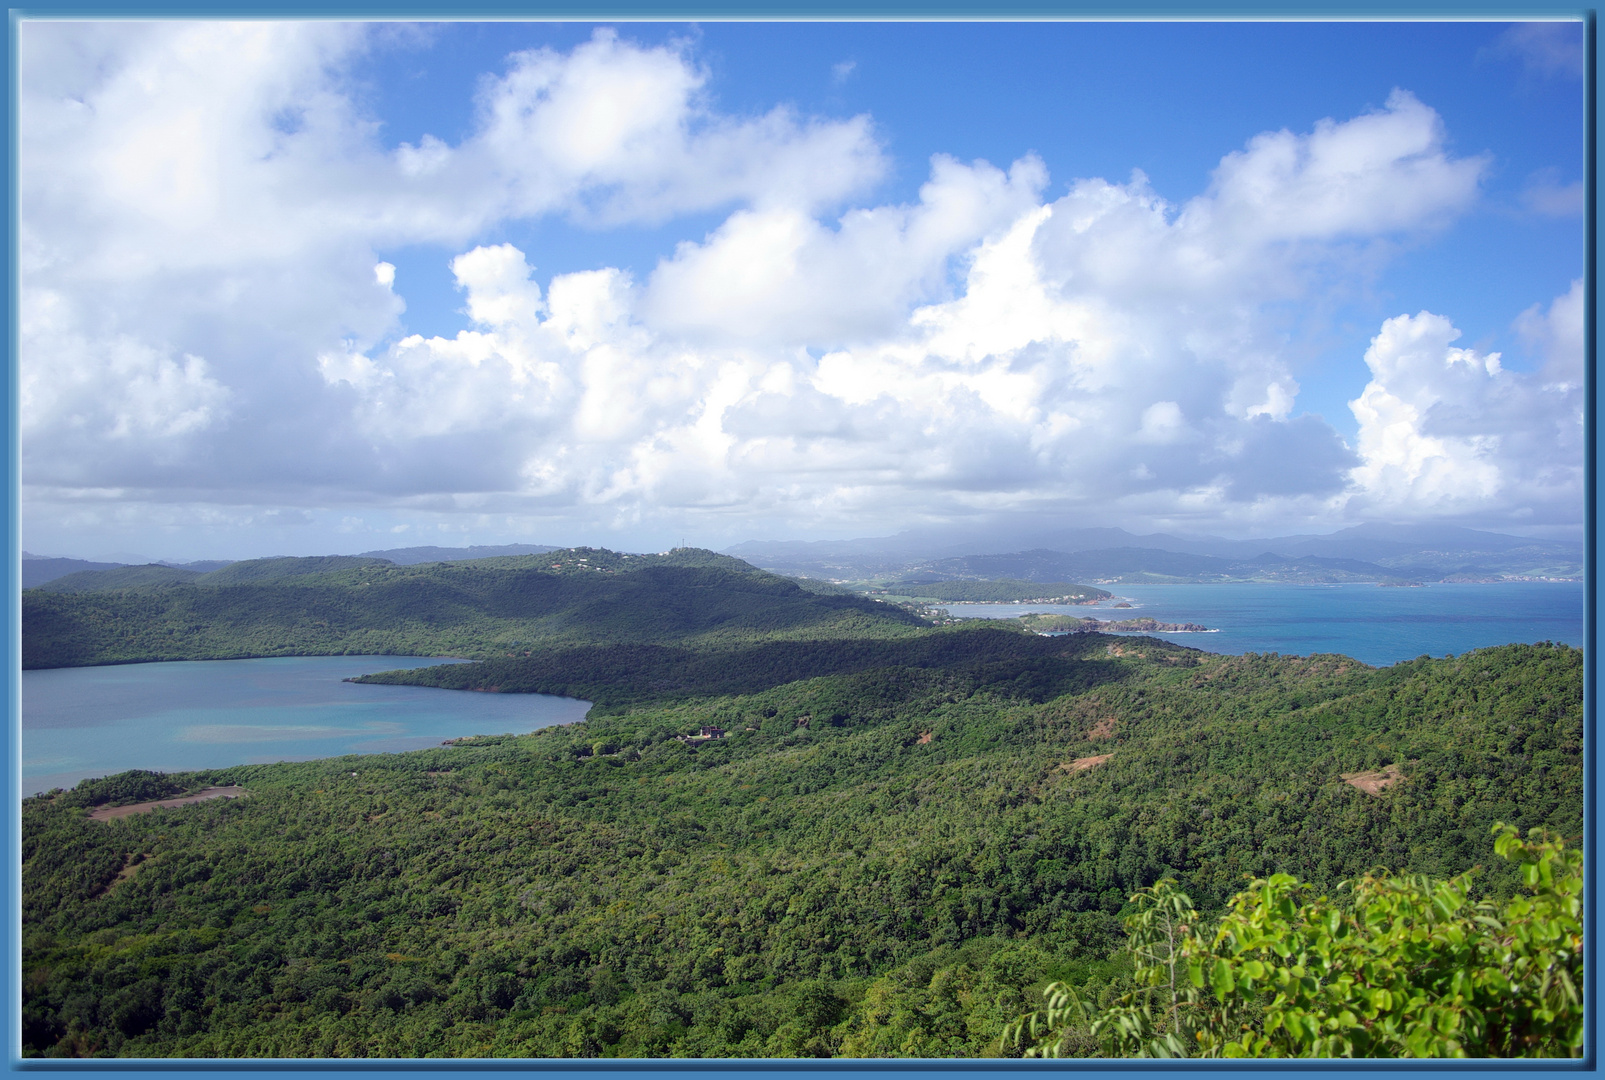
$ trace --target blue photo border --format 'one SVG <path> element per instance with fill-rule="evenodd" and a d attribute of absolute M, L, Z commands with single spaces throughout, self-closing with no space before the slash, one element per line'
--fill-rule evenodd
<path fill-rule="evenodd" d="M 1515 1076 L 1597 1072 L 1596 882 L 1601 843 L 1597 827 L 1599 740 L 1593 737 L 1598 705 L 1597 643 L 1600 446 L 1597 431 L 1600 386 L 1597 375 L 1599 86 L 1596 74 L 1596 9 L 1568 4 L 1490 0 L 1220 0 L 1189 3 L 1181 0 L 1005 0 L 987 5 L 970 0 L 780 0 L 476 0 L 456 5 L 437 0 L 247 0 L 39 0 L 25 7 L 9 8 L 6 29 L 5 229 L 7 306 L 4 467 L 7 614 L 4 622 L 6 753 L 0 787 L 6 819 L 4 864 L 0 866 L 6 913 L 4 964 L 5 1054 L 8 1071 L 84 1075 L 136 1073 L 199 1076 L 247 1074 L 316 1077 L 394 1073 L 410 1076 L 455 1075 L 467 1072 L 537 1072 L 543 1076 L 640 1075 L 695 1072 L 728 1075 L 818 1072 L 844 1077 L 916 1073 L 1002 1077 L 1048 1072 L 1100 1076 L 1192 1071 L 1270 1076 L 1362 1070 L 1378 1077 L 1492 1072 Z M 138 17 L 410 19 L 465 21 L 507 19 L 594 21 L 655 20 L 1031 20 L 1046 19 L 1191 20 L 1508 20 L 1570 17 L 1584 22 L 1586 55 L 1585 366 L 1585 815 L 1586 881 L 1585 1052 L 1582 1060 L 1532 1061 L 1391 1062 L 1063 1061 L 890 1060 L 886 1061 L 532 1060 L 182 1061 L 148 1059 L 77 1061 L 22 1059 L 20 1023 L 20 614 L 17 125 L 17 26 L 29 18 L 132 18 Z"/>

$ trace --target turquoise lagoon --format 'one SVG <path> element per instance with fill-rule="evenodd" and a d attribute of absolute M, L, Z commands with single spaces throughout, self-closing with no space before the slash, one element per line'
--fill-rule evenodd
<path fill-rule="evenodd" d="M 424 748 L 463 735 L 523 732 L 582 719 L 590 703 L 554 696 L 469 693 L 415 687 L 358 685 L 341 681 L 365 673 L 454 662 L 447 658 L 369 655 L 154 663 L 24 671 L 22 675 L 22 796 L 76 784 L 78 780 L 140 767 L 164 772 Z"/>

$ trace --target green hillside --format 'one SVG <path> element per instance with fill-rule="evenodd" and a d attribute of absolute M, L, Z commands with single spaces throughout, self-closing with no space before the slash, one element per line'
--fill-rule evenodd
<path fill-rule="evenodd" d="M 389 560 L 358 556 L 322 556 L 318 557 L 277 557 L 234 562 L 204 575 L 199 583 L 214 586 L 274 581 L 355 568 L 393 565 Z"/>
<path fill-rule="evenodd" d="M 1518 888 L 1515 868 L 1492 853 L 1492 823 L 1582 830 L 1582 653 L 1562 645 L 1513 646 L 1374 669 L 1344 657 L 1218 656 L 1151 639 L 1082 633 L 1047 638 L 1012 620 L 935 627 L 891 603 L 800 584 L 704 550 L 638 556 L 585 548 L 472 561 L 400 566 L 380 560 L 263 560 L 193 579 L 23 594 L 25 666 L 344 652 L 458 654 L 478 662 L 372 675 L 359 681 L 578 696 L 596 703 L 583 723 L 526 734 L 486 735 L 419 752 L 228 768 L 181 775 L 121 774 L 23 802 L 23 1047 L 28 1056 L 387 1057 L 829 1056 L 967 1057 L 1024 1052 L 1003 1034 L 1058 981 L 1099 1007 L 1134 989 L 1121 918 L 1134 892 L 1171 876 L 1211 916 L 1251 877 L 1288 872 L 1326 892 L 1377 867 L 1446 877 L 1480 867 L 1475 888 L 1499 898 Z M 91 811 L 198 792 L 210 785 L 242 785 L 246 794 L 106 819 Z"/>
<path fill-rule="evenodd" d="M 432 686 L 446 689 L 558 694 L 592 701 L 595 714 L 624 711 L 631 704 L 727 694 L 753 693 L 807 678 L 898 668 L 938 669 L 949 679 L 991 681 L 999 668 L 1008 670 L 1010 694 L 1036 701 L 1057 697 L 1101 677 L 1107 662 L 1085 657 L 1082 646 L 1023 633 L 1006 623 L 972 620 L 966 625 L 931 633 L 885 638 L 792 639 L 726 643 L 716 647 L 610 644 L 544 650 L 531 657 L 498 658 L 470 665 L 451 665 L 378 673 L 351 680 L 360 683 Z"/>
<path fill-rule="evenodd" d="M 888 605 L 857 596 L 819 594 L 730 557 L 689 548 L 655 556 L 582 549 L 463 562 L 395 566 L 382 560 L 271 560 L 235 564 L 190 582 L 67 593 L 35 589 L 23 593 L 23 667 L 34 668 L 165 660 L 357 653 L 491 657 L 542 645 L 606 642 L 653 643 L 808 636 L 895 636 L 921 625 L 920 619 Z"/>
<path fill-rule="evenodd" d="M 1132 892 L 1169 875 L 1212 912 L 1253 876 L 1286 871 L 1326 892 L 1376 866 L 1447 876 L 1480 865 L 1476 888 L 1495 897 L 1518 890 L 1512 865 L 1494 856 L 1489 829 L 1497 819 L 1578 837 L 1583 823 L 1581 652 L 1560 645 L 1512 646 L 1374 670 L 1344 657 L 1215 656 L 1156 641 L 1089 634 L 1050 639 L 983 625 L 886 637 L 861 651 L 807 644 L 803 664 L 841 663 L 840 672 L 785 682 L 785 651 L 756 642 L 715 650 L 743 664 L 690 666 L 679 683 L 655 687 L 677 667 L 628 642 L 563 653 L 459 667 L 468 679 L 572 680 L 600 691 L 630 669 L 621 700 L 579 724 L 410 753 L 231 768 L 176 777 L 126 776 L 23 802 L 23 1050 L 28 1055 L 221 1056 L 978 1056 L 1010 1052 L 999 1037 L 1059 979 L 1096 1005 L 1131 989 L 1119 918 Z M 250 794 L 106 821 L 90 820 L 89 806 L 238 783 Z"/>

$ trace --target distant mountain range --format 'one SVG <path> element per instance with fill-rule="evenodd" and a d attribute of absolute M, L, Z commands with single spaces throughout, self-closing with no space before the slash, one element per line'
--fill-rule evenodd
<path fill-rule="evenodd" d="M 127 568 L 130 564 L 115 562 L 100 562 L 80 559 L 37 556 L 24 551 L 21 556 L 21 588 L 28 589 L 77 573 L 105 571 Z M 163 562 L 148 564 L 152 569 L 179 569 L 194 575 L 215 571 L 231 564 L 231 560 L 205 560 L 186 563 L 173 563 Z"/>
<path fill-rule="evenodd" d="M 1580 543 L 1532 539 L 1450 526 L 1367 524 L 1326 535 L 1297 535 L 1245 541 L 1163 534 L 1136 535 L 1117 528 L 1068 529 L 1046 535 L 1017 534 L 1022 546 L 1009 554 L 998 554 L 996 538 L 907 533 L 894 537 L 841 541 L 756 541 L 735 545 L 725 551 L 773 572 L 838 581 L 924 581 L 1013 578 L 1035 581 L 1075 581 L 1093 585 L 1150 581 L 1390 581 L 1493 580 L 1534 578 L 1581 579 L 1584 549 Z"/>
<path fill-rule="evenodd" d="M 457 548 L 433 546 L 423 546 L 373 551 L 359 553 L 364 557 L 385 559 L 398 565 L 412 565 L 430 562 L 453 562 L 495 557 L 541 554 L 560 549 L 550 545 L 509 544 L 505 545 L 479 545 Z"/>
<path fill-rule="evenodd" d="M 749 541 L 726 549 L 725 553 L 772 572 L 818 581 L 929 584 L 941 581 L 1012 579 L 1033 582 L 1073 582 L 1091 585 L 1150 582 L 1284 581 L 1295 582 L 1581 579 L 1584 551 L 1581 543 L 1533 539 L 1449 526 L 1365 524 L 1326 535 L 1297 535 L 1246 541 L 1164 534 L 1137 535 L 1116 527 L 1010 532 L 1011 553 L 999 553 L 998 533 L 909 532 L 890 537 L 835 541 Z M 25 552 L 22 559 L 22 587 L 69 592 L 173 583 L 224 584 L 313 572 L 305 559 L 216 560 L 142 565 L 35 556 Z M 458 547 L 420 546 L 323 557 L 329 570 L 381 563 L 409 565 L 543 554 L 561 549 L 549 545 L 511 544 Z"/>
<path fill-rule="evenodd" d="M 93 573 L 98 576 L 65 581 L 56 591 L 136 587 L 141 585 L 197 581 L 204 576 L 213 584 L 229 583 L 237 578 L 210 576 L 228 567 L 253 567 L 238 573 L 272 577 L 281 576 L 269 566 L 284 563 L 283 559 L 229 560 L 207 560 L 183 563 L 158 562 L 141 565 L 38 556 L 23 551 L 21 588 L 34 588 L 80 574 Z M 329 556 L 325 558 L 348 561 L 326 567 L 332 569 L 383 562 L 399 565 L 476 560 L 484 558 L 539 554 L 559 549 L 549 545 L 512 544 L 455 548 L 424 546 L 365 552 L 355 556 Z M 302 568 L 297 573 L 313 572 Z M 106 571 L 124 571 L 115 575 Z"/>

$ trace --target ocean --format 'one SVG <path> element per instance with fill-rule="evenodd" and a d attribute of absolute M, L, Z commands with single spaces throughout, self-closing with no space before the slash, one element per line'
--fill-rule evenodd
<path fill-rule="evenodd" d="M 1147 616 L 1162 622 L 1201 624 L 1216 632 L 1157 634 L 1167 640 L 1216 653 L 1343 654 L 1379 667 L 1426 655 L 1442 657 L 1493 645 L 1553 641 L 1581 647 L 1584 641 L 1584 585 L 1580 582 L 1503 582 L 1482 584 L 1437 583 L 1416 587 L 1381 587 L 1376 585 L 1200 584 L 1114 585 L 1103 587 L 1116 598 L 1096 605 L 944 604 L 954 618 L 1008 618 L 1031 612 L 1050 612 L 1109 620 Z M 1114 607 L 1124 600 L 1130 608 Z"/>

